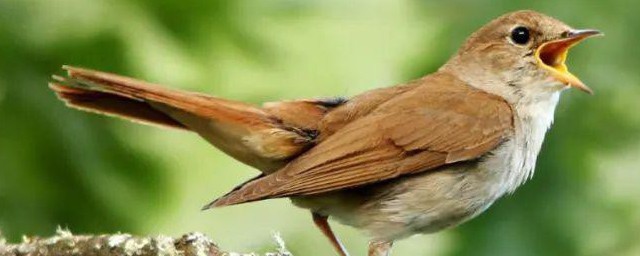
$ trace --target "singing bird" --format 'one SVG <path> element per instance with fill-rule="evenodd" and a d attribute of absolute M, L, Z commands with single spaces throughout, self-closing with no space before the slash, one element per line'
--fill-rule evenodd
<path fill-rule="evenodd" d="M 404 84 L 371 90 L 350 98 L 343 97 L 272 102 L 257 106 L 197 93 L 174 90 L 126 77 L 64 65 L 67 77 L 53 76 L 50 88 L 70 107 L 146 123 L 193 131 L 230 156 L 259 170 L 260 174 L 207 205 L 206 209 L 287 196 L 295 205 L 310 211 L 315 223 L 340 255 L 349 255 L 327 224 L 328 217 L 365 231 L 370 235 L 369 255 L 389 255 L 393 241 L 419 233 L 431 233 L 455 226 L 480 214 L 502 196 L 513 191 L 533 176 L 537 156 L 551 123 L 562 90 L 572 87 L 591 93 L 590 89 L 569 71 L 565 63 L 569 49 L 586 38 L 602 34 L 596 30 L 576 30 L 558 20 L 534 11 L 516 11 L 497 18 L 473 33 L 453 56 L 436 72 Z"/>

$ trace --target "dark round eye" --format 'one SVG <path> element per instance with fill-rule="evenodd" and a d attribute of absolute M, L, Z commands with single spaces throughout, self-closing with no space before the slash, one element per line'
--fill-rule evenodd
<path fill-rule="evenodd" d="M 527 44 L 529 42 L 530 38 L 530 33 L 528 28 L 520 26 L 513 29 L 511 33 L 511 40 L 515 43 L 521 45 Z"/>

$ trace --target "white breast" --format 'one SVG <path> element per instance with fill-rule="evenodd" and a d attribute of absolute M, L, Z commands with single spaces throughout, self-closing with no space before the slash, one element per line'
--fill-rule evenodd
<path fill-rule="evenodd" d="M 532 177 L 535 167 L 538 154 L 540 150 L 546 133 L 553 121 L 555 109 L 559 99 L 559 92 L 548 94 L 548 97 L 543 97 L 530 101 L 522 101 L 514 106 L 515 116 L 515 124 L 514 137 L 510 140 L 494 151 L 492 156 L 487 158 L 485 162 L 481 165 L 484 170 L 492 170 L 502 182 L 496 183 L 495 192 L 498 197 L 506 193 L 511 193 L 522 184 Z"/>

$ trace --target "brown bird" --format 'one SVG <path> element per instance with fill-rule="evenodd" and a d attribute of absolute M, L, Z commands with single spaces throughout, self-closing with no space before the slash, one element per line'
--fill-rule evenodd
<path fill-rule="evenodd" d="M 326 222 L 329 216 L 345 224 L 367 231 L 372 236 L 368 255 L 389 255 L 393 241 L 418 233 L 431 233 L 457 225 L 478 215 L 500 197 L 513 191 L 533 175 L 536 160 L 546 132 L 551 124 L 561 91 L 571 86 L 590 93 L 590 89 L 568 71 L 565 61 L 569 48 L 586 38 L 601 34 L 595 30 L 576 30 L 555 19 L 533 11 L 518 11 L 501 16 L 473 33 L 454 56 L 436 72 L 408 83 L 369 91 L 351 98 L 312 99 L 266 103 L 261 107 L 200 94 L 169 89 L 127 77 L 66 66 L 68 77 L 55 77 L 50 86 L 68 106 L 142 122 L 193 131 L 230 156 L 261 171 L 260 175 L 238 186 L 230 192 L 207 205 L 205 209 L 274 198 L 289 197 L 295 205 L 310 210 L 315 223 L 341 255 L 348 255 Z"/>

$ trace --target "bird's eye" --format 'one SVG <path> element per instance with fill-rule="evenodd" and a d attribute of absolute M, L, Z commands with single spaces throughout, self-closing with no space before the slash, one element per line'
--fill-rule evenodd
<path fill-rule="evenodd" d="M 511 33 L 511 39 L 514 43 L 519 45 L 523 45 L 528 43 L 530 39 L 530 33 L 529 29 L 525 27 L 520 26 L 515 28 L 514 28 Z"/>

